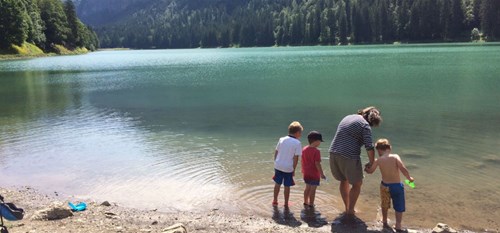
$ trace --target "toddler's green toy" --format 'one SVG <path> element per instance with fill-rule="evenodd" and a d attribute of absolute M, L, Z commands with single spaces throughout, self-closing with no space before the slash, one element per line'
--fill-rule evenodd
<path fill-rule="evenodd" d="M 405 182 L 408 186 L 412 188 L 412 189 L 415 188 L 415 183 L 414 182 L 410 182 L 407 178 L 405 181 Z"/>

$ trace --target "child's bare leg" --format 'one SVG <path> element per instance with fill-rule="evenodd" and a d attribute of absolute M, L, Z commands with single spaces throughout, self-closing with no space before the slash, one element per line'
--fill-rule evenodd
<path fill-rule="evenodd" d="M 306 184 L 306 187 L 304 191 L 304 204 L 307 204 L 305 205 L 309 204 L 309 194 L 311 186 L 308 184 Z"/>
<path fill-rule="evenodd" d="M 389 226 L 388 223 L 388 209 L 386 209 L 382 208 L 382 220 L 384 227 L 388 227 Z"/>
<path fill-rule="evenodd" d="M 310 199 L 309 205 L 312 205 L 310 206 L 314 205 L 315 198 L 315 194 L 316 192 L 317 186 L 312 186 L 312 184 L 309 192 L 309 201 Z"/>
<path fill-rule="evenodd" d="M 274 191 L 274 193 L 273 204 L 278 202 L 278 197 L 280 190 L 281 185 L 279 184 L 275 184 Z"/>
<path fill-rule="evenodd" d="M 284 194 L 285 204 L 283 205 L 288 206 L 289 197 L 290 193 L 290 187 L 285 186 L 284 189 Z"/>
<path fill-rule="evenodd" d="M 395 212 L 396 218 L 396 223 L 395 228 L 398 229 L 402 229 L 401 223 L 402 221 L 402 217 L 403 213 L 401 212 L 397 212 L 397 211 Z"/>

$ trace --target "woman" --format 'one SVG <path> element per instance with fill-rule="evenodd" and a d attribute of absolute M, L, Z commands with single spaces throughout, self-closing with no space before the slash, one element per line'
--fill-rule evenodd
<path fill-rule="evenodd" d="M 361 163 L 361 147 L 364 145 L 370 161 L 367 166 L 371 166 L 374 161 L 374 149 L 372 139 L 371 127 L 378 127 L 382 121 L 380 113 L 375 107 L 372 106 L 358 111 L 358 113 L 346 116 L 339 124 L 334 138 L 329 149 L 330 155 L 330 167 L 333 175 L 340 183 L 339 187 L 340 193 L 344 203 L 347 215 L 354 215 L 355 211 L 354 207 L 359 196 L 363 178 L 363 169 Z"/>

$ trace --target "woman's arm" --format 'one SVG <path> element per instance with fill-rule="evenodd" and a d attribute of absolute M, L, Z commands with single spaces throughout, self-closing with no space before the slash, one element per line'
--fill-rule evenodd
<path fill-rule="evenodd" d="M 376 160 L 370 165 L 372 166 L 365 166 L 365 172 L 369 173 L 367 174 L 372 174 L 376 169 L 378 165 L 378 160 Z"/>

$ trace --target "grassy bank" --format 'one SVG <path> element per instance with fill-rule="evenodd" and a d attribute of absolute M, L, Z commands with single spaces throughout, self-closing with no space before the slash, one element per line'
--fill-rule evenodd
<path fill-rule="evenodd" d="M 57 44 L 52 47 L 52 52 L 47 53 L 35 45 L 27 42 L 24 42 L 21 46 L 16 45 L 12 45 L 7 49 L 0 49 L 0 60 L 4 60 L 23 59 L 30 58 L 51 56 L 58 55 L 75 55 L 84 54 L 90 52 L 85 48 L 78 48 L 71 50 L 61 45 L 57 45 Z"/>

